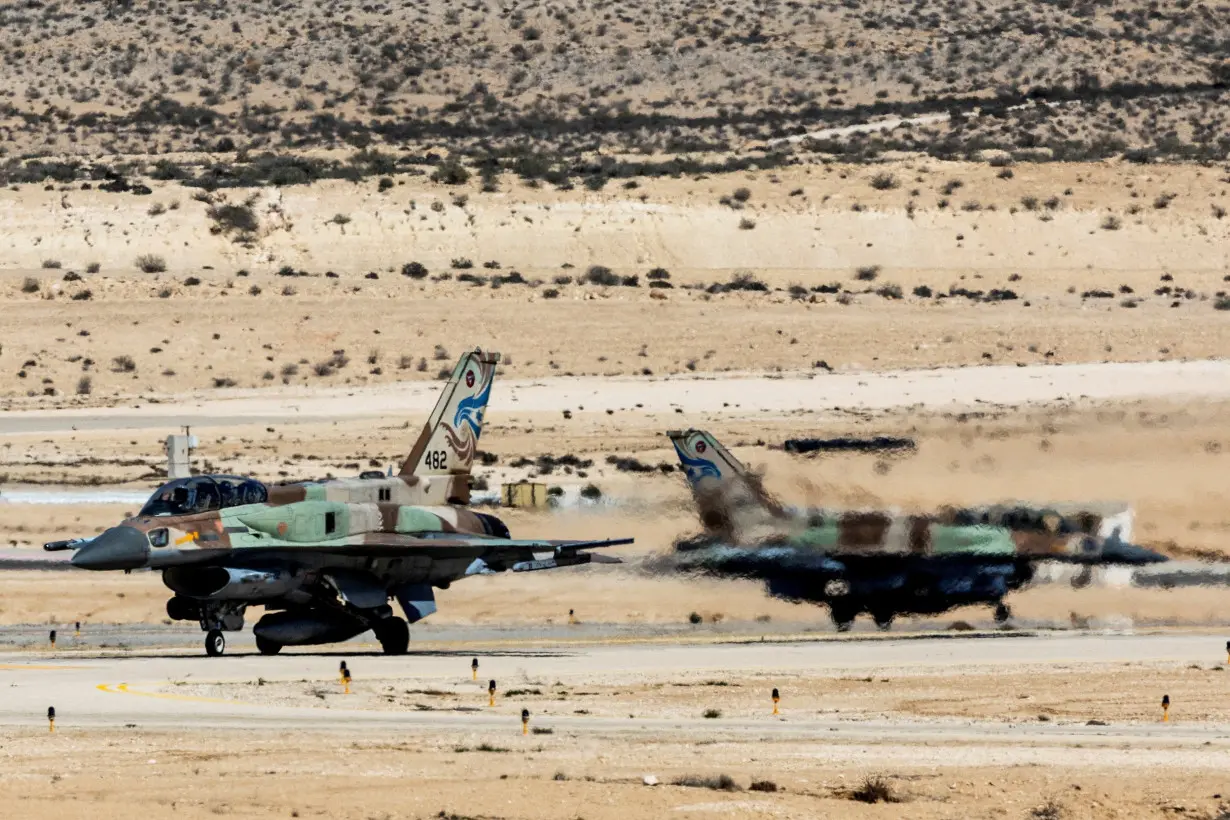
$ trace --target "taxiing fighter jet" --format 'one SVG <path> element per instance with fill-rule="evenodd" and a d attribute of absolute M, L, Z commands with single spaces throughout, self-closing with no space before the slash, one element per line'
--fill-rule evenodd
<path fill-rule="evenodd" d="M 407 652 L 410 624 L 435 612 L 434 590 L 470 575 L 505 571 L 532 571 L 596 562 L 619 562 L 583 550 L 632 543 L 632 539 L 585 541 L 514 540 L 498 517 L 469 509 L 471 471 L 499 356 L 477 350 L 462 356 L 398 476 L 365 473 L 359 478 L 272 485 L 234 476 L 205 475 L 171 481 L 157 490 L 136 516 L 94 537 L 46 544 L 46 550 L 73 549 L 72 565 L 88 570 L 158 569 L 174 594 L 166 608 L 172 620 L 197 620 L 206 634 L 206 654 L 221 655 L 225 648 L 224 631 L 242 630 L 246 607 L 262 604 L 266 612 L 253 629 L 259 652 L 272 655 L 286 645 L 310 645 L 344 641 L 371 628 L 386 654 Z M 389 599 L 397 600 L 406 619 L 394 615 Z"/>
<path fill-rule="evenodd" d="M 1168 560 L 1162 555 L 1125 542 L 1130 536 L 1130 514 L 1106 516 L 1071 504 L 1045 508 L 1013 505 L 946 511 L 938 515 L 907 515 L 874 511 L 791 510 L 767 493 L 759 476 L 749 471 L 707 431 L 691 430 L 669 432 L 696 500 L 704 534 L 679 543 L 671 562 L 676 569 L 763 580 L 774 597 L 827 604 L 835 624 L 844 632 L 860 612 L 869 612 L 878 626 L 887 629 L 897 614 L 937 614 L 954 607 L 982 603 L 993 605 L 999 623 L 1012 617 L 1003 597 L 1032 580 L 1034 563 L 1045 560 L 1092 564 L 1142 564 Z"/>

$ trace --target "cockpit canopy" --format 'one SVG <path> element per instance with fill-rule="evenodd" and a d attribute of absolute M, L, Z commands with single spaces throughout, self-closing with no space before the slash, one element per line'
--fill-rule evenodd
<path fill-rule="evenodd" d="M 268 497 L 267 489 L 260 481 L 234 476 L 212 475 L 177 479 L 166 484 L 156 490 L 140 511 L 139 516 L 187 515 L 240 506 L 267 502 Z"/>

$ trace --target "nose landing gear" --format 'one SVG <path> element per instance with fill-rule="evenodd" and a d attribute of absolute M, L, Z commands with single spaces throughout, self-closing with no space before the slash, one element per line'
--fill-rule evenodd
<path fill-rule="evenodd" d="M 225 650 L 226 643 L 224 635 L 222 631 L 217 629 L 212 629 L 207 632 L 205 643 L 206 654 L 211 657 L 221 656 Z"/>

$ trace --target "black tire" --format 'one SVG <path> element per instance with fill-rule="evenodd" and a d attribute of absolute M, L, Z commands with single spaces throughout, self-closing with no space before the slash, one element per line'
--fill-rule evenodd
<path fill-rule="evenodd" d="M 270 641 L 259 636 L 255 636 L 255 644 L 261 655 L 275 655 L 279 653 L 284 645 Z"/>
<path fill-rule="evenodd" d="M 873 619 L 876 625 L 880 630 L 885 631 L 890 629 L 896 613 L 890 610 L 872 611 Z"/>
<path fill-rule="evenodd" d="M 857 615 L 858 610 L 853 606 L 846 604 L 838 604 L 830 603 L 830 614 L 838 632 L 848 632 L 851 628 Z"/>
<path fill-rule="evenodd" d="M 206 654 L 211 657 L 215 657 L 223 655 L 225 651 L 226 642 L 223 633 L 219 630 L 214 629 L 207 632 L 205 643 Z"/>
<path fill-rule="evenodd" d="M 1003 624 L 1009 621 L 1012 616 L 1012 611 L 1007 605 L 1001 602 L 995 607 L 994 614 L 994 619 L 996 623 Z"/>
<path fill-rule="evenodd" d="M 381 645 L 384 653 L 388 655 L 402 655 L 407 652 L 409 643 L 409 631 L 408 626 L 402 618 L 395 616 L 381 620 L 373 629 L 374 634 Z"/>

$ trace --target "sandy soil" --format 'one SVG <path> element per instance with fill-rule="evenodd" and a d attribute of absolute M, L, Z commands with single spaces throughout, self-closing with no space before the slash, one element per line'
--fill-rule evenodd
<path fill-rule="evenodd" d="M 835 752 L 858 752 L 850 747 L 782 742 L 690 742 L 685 739 L 595 740 L 557 735 L 521 737 L 514 717 L 507 733 L 423 738 L 373 736 L 343 740 L 300 732 L 223 732 L 161 733 L 139 729 L 48 734 L 34 731 L 5 731 L 6 776 L 0 795 L 29 818 L 122 818 L 138 812 L 148 816 L 260 818 L 306 816 L 337 818 L 560 818 L 756 817 L 947 818 L 975 816 L 1093 818 L 1219 817 L 1225 780 L 1217 771 L 1145 770 L 1130 778 L 1110 767 L 957 765 L 911 764 L 906 748 L 872 745 L 857 763 L 829 761 Z M 641 779 L 651 773 L 666 785 L 681 777 L 731 775 L 740 790 L 734 793 L 669 785 L 646 787 Z M 901 804 L 868 805 L 851 798 L 869 776 L 883 775 Z M 779 787 L 775 794 L 745 791 L 753 780 L 768 780 Z M 484 743 L 495 752 L 474 751 Z"/>
<path fill-rule="evenodd" d="M 1213 216 L 1207 199 L 1224 187 L 1213 170 L 1182 166 L 1038 165 L 1002 181 L 988 165 L 917 160 L 891 167 L 929 193 L 871 189 L 871 168 L 812 166 L 690 180 L 657 179 L 636 190 L 595 194 L 521 189 L 473 196 L 463 207 L 428 208 L 448 196 L 431 183 L 413 180 L 390 194 L 334 182 L 262 193 L 264 204 L 290 216 L 248 250 L 211 231 L 205 208 L 174 185 L 160 187 L 155 198 L 183 205 L 151 218 L 146 199 L 95 191 L 45 192 L 30 185 L 0 192 L 7 250 L 0 280 L 0 396 L 30 406 L 109 403 L 141 396 L 285 382 L 308 387 L 368 384 L 431 378 L 463 348 L 477 344 L 505 351 L 508 376 L 811 370 L 818 360 L 840 369 L 1210 357 L 1230 351 L 1227 312 L 1212 309 L 1230 271 L 1228 221 Z M 593 264 L 639 279 L 637 288 L 553 283 L 558 276 L 578 278 Z M 1166 193 L 1179 195 L 1163 209 L 1145 208 L 1112 232 L 1098 227 L 1105 214 Z M 991 302 L 915 295 L 922 285 L 935 292 L 1011 290 L 1017 299 Z M 741 271 L 763 282 L 770 291 L 714 293 L 695 289 L 728 282 Z M 953 179 L 978 211 L 935 205 Z M 132 261 L 145 252 L 162 255 L 170 267 L 165 274 L 141 274 Z M 715 200 L 743 186 L 751 195 L 739 212 Z M 648 270 L 668 269 L 672 289 L 648 289 Z M 413 281 L 399 273 L 410 260 L 424 263 L 432 277 Z M 1061 199 L 1058 210 L 1024 211 L 1021 199 Z M 481 283 L 514 270 L 538 285 Z M 339 211 L 351 216 L 344 226 L 324 224 Z M 278 277 L 285 265 L 310 277 Z M 849 296 L 813 290 L 834 285 Z M 474 268 L 449 267 L 466 258 Z"/>

